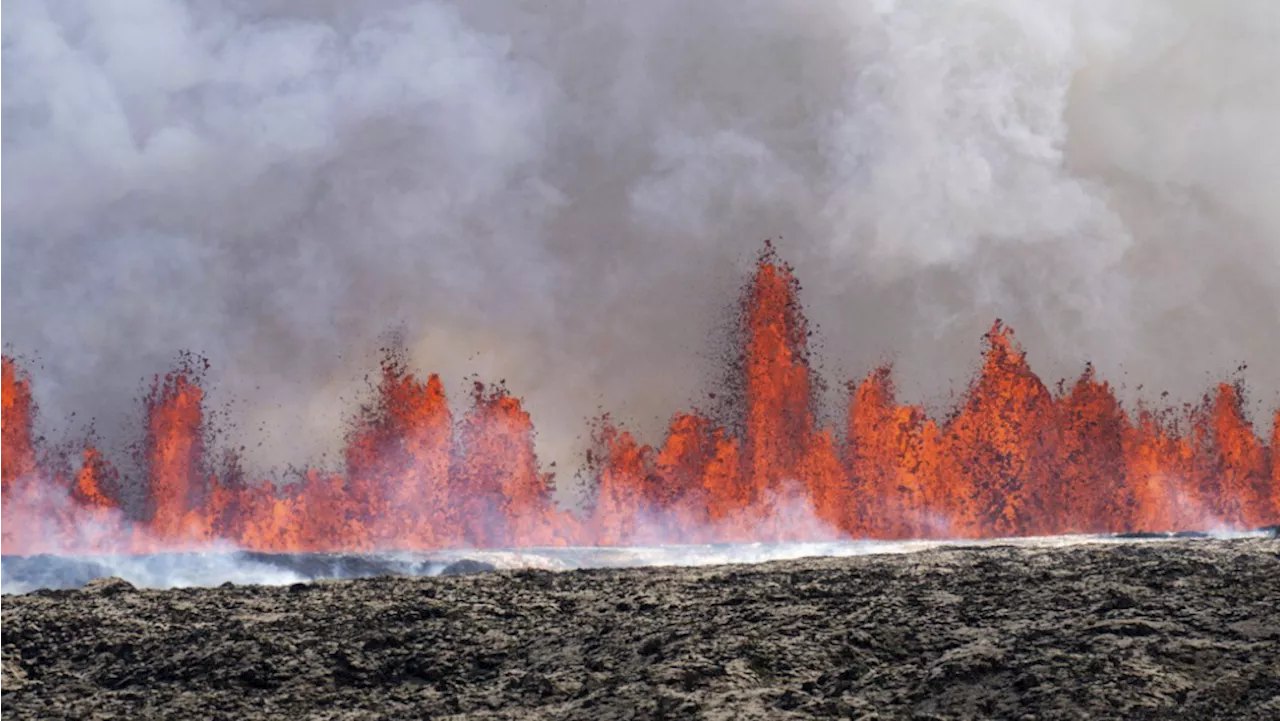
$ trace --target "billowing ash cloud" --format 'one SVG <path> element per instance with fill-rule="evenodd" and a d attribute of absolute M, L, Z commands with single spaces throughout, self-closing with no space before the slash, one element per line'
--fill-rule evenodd
<path fill-rule="evenodd" d="M 93 415 L 101 434 L 127 441 L 142 377 L 164 370 L 182 347 L 210 356 L 215 405 L 233 401 L 236 418 L 259 463 L 301 462 L 334 447 L 387 331 L 398 332 L 421 369 L 440 372 L 459 391 L 468 373 L 506 381 L 534 413 L 544 460 L 574 461 L 585 418 L 605 406 L 654 441 L 671 410 L 687 405 L 715 372 L 710 341 L 763 237 L 782 237 L 783 254 L 796 264 L 829 370 L 856 376 L 893 353 L 906 397 L 936 402 L 963 385 L 977 358 L 979 336 L 997 315 L 1012 323 L 1045 379 L 1074 374 L 1090 358 L 1107 378 L 1188 400 L 1247 360 L 1255 398 L 1271 406 L 1280 387 L 1280 107 L 1280 6 L 1270 1 L 1057 2 L 975 1 L 541 3 L 483 2 L 12 2 L 3 5 L 3 341 L 16 352 L 39 355 L 36 390 L 46 427 Z"/>

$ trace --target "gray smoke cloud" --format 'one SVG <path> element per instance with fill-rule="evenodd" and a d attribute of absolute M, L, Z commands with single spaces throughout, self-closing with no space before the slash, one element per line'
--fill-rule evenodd
<path fill-rule="evenodd" d="M 796 265 L 831 380 L 857 376 L 892 356 L 905 398 L 942 406 L 978 363 L 979 337 L 997 315 L 1013 325 L 1045 380 L 1074 375 L 1088 359 L 1132 399 L 1165 390 L 1186 401 L 1248 360 L 1255 420 L 1268 429 L 1280 380 L 1280 102 L 1280 5 L 1270 1 L 1024 2 L 1019 0 L 811 2 L 175 2 L 10 2 L 3 5 L 3 342 L 18 353 L 39 355 L 35 389 L 47 428 L 76 411 L 109 437 L 137 433 L 139 381 L 167 368 L 180 348 L 210 357 L 213 405 L 229 404 L 258 467 L 303 462 L 334 450 L 389 329 L 403 338 L 418 369 L 442 373 L 463 411 L 464 376 L 505 379 L 534 415 L 542 460 L 573 466 L 583 443 L 584 419 L 604 407 L 655 442 L 672 410 L 689 405 L 715 371 L 710 341 L 764 237 L 782 238 L 781 252 Z"/>

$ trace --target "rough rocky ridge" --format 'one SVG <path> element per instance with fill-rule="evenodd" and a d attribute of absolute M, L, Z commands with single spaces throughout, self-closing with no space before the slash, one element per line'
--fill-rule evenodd
<path fill-rule="evenodd" d="M 81 590 L 43 591 L 3 598 L 3 718 L 417 718 L 500 719 L 747 718 L 1280 718 L 1280 542 L 1257 538 L 1086 544 L 1062 548 L 944 548 L 902 555 L 810 559 L 741 566 L 500 572 L 429 578 L 391 577 L 266 587 L 139 590 L 118 579 L 97 579 Z"/>

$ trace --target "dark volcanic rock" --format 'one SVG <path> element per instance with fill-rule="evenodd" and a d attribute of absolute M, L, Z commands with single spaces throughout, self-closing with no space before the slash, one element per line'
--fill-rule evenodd
<path fill-rule="evenodd" d="M 1173 537 L 1170 532 L 1136 531 L 1114 534 L 1113 537 L 1117 539 L 1129 540 L 1148 539 L 1160 539 Z"/>
<path fill-rule="evenodd" d="M 286 587 L 132 590 L 103 582 L 86 589 L 3 598 L 3 714 L 5 718 L 422 718 L 875 718 L 1191 719 L 1280 718 L 1280 544 L 1268 539 L 1143 542 L 1051 548 L 998 547 L 706 568 L 650 568 L 567 572 L 519 571 L 437 578 L 387 577 Z"/>
<path fill-rule="evenodd" d="M 492 564 L 474 559 L 463 559 L 450 564 L 441 570 L 440 575 L 444 576 L 463 575 L 496 571 L 496 567 Z"/>
<path fill-rule="evenodd" d="M 107 596 L 130 592 L 136 590 L 133 585 L 122 579 L 114 577 L 103 578 L 95 579 L 87 583 L 81 590 L 85 593 L 89 593 Z"/>
<path fill-rule="evenodd" d="M 352 553 L 278 553 L 240 552 L 235 555 L 239 559 L 295 573 L 309 579 L 330 578 L 361 578 L 390 575 L 426 575 L 428 568 L 427 562 L 415 563 L 384 556 Z"/>

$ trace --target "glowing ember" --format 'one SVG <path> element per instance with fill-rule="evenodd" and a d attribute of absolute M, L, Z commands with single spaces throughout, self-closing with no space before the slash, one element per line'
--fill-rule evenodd
<path fill-rule="evenodd" d="M 656 450 L 605 418 L 597 425 L 587 467 L 592 484 L 582 508 L 561 510 L 553 501 L 554 478 L 538 468 L 532 418 L 504 388 L 475 385 L 471 408 L 456 421 L 437 375 L 420 381 L 393 352 L 383 364 L 373 403 L 359 413 L 348 436 L 343 473 L 307 470 L 285 485 L 247 480 L 235 455 L 223 452 L 214 464 L 207 450 L 200 368 L 189 358 L 153 385 L 146 400 L 145 479 L 125 479 L 92 444 L 84 449 L 77 469 L 42 451 L 33 435 L 35 411 L 29 379 L 11 358 L 3 360 L 3 541 L 5 554 L 143 552 L 187 547 L 222 540 L 263 552 L 793 540 L 815 540 L 841 536 L 895 539 L 1262 526 L 1280 517 L 1280 410 L 1270 445 L 1263 442 L 1245 417 L 1242 387 L 1221 383 L 1197 406 L 1178 413 L 1141 407 L 1131 416 L 1090 367 L 1074 384 L 1052 393 L 1031 370 L 1011 331 L 997 321 L 987 335 L 982 367 L 954 414 L 942 423 L 896 400 L 891 370 L 884 366 L 852 386 L 843 432 L 817 427 L 805 321 L 792 272 L 767 245 L 742 296 L 742 331 L 733 421 L 723 425 L 697 412 L 676 413 Z M 144 487 L 145 504 L 126 509 L 122 488 Z"/>

